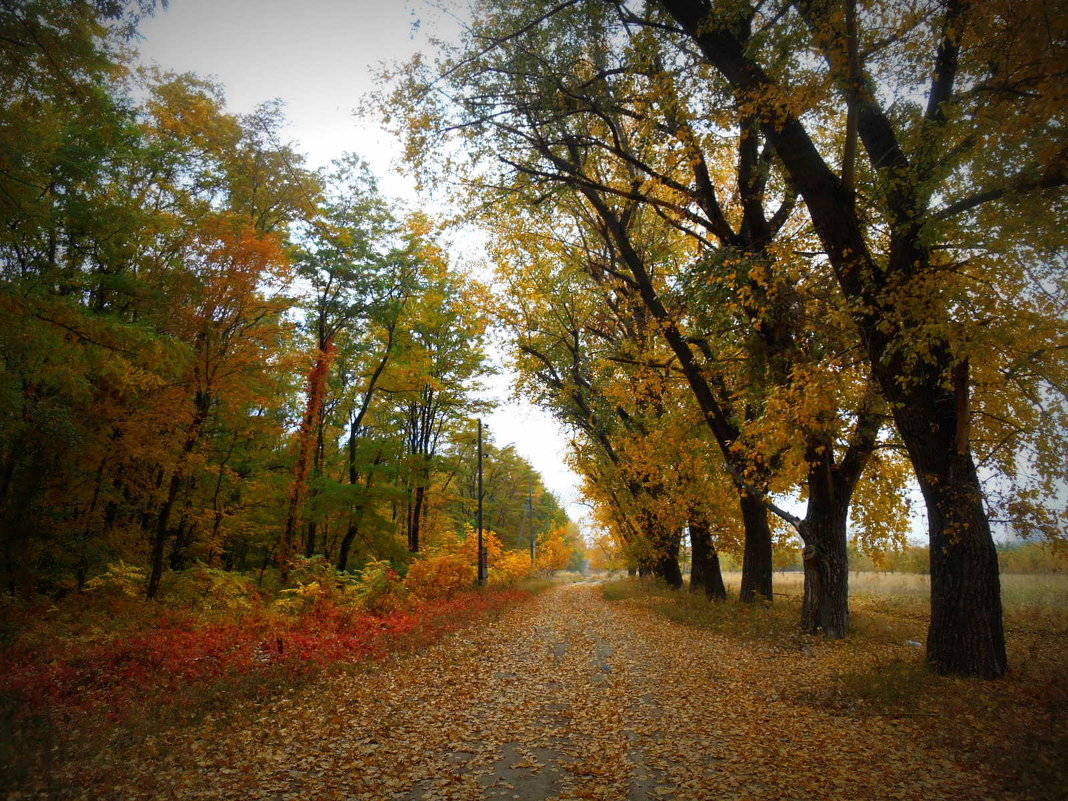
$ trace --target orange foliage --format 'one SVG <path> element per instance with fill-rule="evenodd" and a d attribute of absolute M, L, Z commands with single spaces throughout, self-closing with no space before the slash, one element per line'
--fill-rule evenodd
<path fill-rule="evenodd" d="M 441 553 L 420 558 L 413 561 L 404 582 L 410 593 L 415 597 L 422 600 L 441 598 L 451 598 L 473 586 L 476 580 L 476 566 L 459 553 Z"/>
<path fill-rule="evenodd" d="M 563 569 L 568 565 L 575 550 L 565 540 L 567 526 L 562 526 L 553 530 L 539 540 L 537 550 L 537 569 L 549 572 Z"/>

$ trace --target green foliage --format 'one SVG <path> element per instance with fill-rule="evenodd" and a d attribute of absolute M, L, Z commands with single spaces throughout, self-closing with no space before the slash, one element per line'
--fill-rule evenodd
<path fill-rule="evenodd" d="M 121 561 L 108 565 L 105 572 L 88 581 L 85 586 L 86 592 L 116 593 L 131 597 L 143 597 L 148 574 L 144 567 L 129 565 Z"/>
<path fill-rule="evenodd" d="M 320 605 L 328 605 L 344 608 L 357 606 L 361 600 L 361 581 L 359 576 L 338 570 L 327 560 L 321 557 L 296 557 L 290 575 L 291 582 L 294 586 L 282 589 L 275 605 L 281 610 L 296 614 L 303 614 Z"/>
<path fill-rule="evenodd" d="M 234 615 L 253 610 L 259 597 L 253 581 L 244 574 L 210 567 L 203 563 L 197 562 L 182 571 L 171 571 L 164 575 L 161 591 L 162 598 L 167 605 L 182 609 L 191 609 L 203 612 L 218 612 Z"/>
<path fill-rule="evenodd" d="M 398 574 L 387 560 L 370 560 L 359 572 L 359 578 L 355 585 L 355 597 L 364 609 L 375 614 L 387 614 L 397 609 L 403 604 L 407 591 Z"/>
<path fill-rule="evenodd" d="M 5 554 L 0 579 L 22 597 L 73 592 L 111 563 L 146 570 L 147 588 L 113 571 L 96 583 L 170 597 L 177 605 L 240 607 L 248 595 L 236 573 L 259 567 L 269 586 L 292 552 L 321 553 L 345 567 L 384 558 L 403 563 L 411 520 L 437 534 L 459 530 L 471 514 L 454 478 L 471 417 L 486 406 L 475 394 L 487 369 L 485 288 L 452 268 L 434 227 L 423 214 L 399 215 L 356 155 L 315 173 L 283 138 L 285 119 L 276 101 L 239 116 L 226 109 L 223 86 L 200 77 L 126 68 L 129 25 L 154 4 L 35 1 L 0 8 L 0 150 L 5 154 L 0 184 L 0 430 L 0 543 Z M 325 575 L 298 581 L 297 589 L 309 597 L 345 579 Z M 401 512 L 419 492 L 426 503 L 413 518 Z M 559 505 L 543 492 L 546 517 L 559 513 Z M 320 392 L 304 396 L 311 376 Z"/>

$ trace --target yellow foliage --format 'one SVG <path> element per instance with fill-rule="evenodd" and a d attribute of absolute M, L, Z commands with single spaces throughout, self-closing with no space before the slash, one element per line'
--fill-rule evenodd
<path fill-rule="evenodd" d="M 529 575 L 532 567 L 529 553 L 522 550 L 509 550 L 504 552 L 491 567 L 489 575 L 489 583 L 496 585 L 508 585 L 516 583 Z"/>
<path fill-rule="evenodd" d="M 476 566 L 461 554 L 445 552 L 422 557 L 413 561 L 404 582 L 409 592 L 415 597 L 422 600 L 453 597 L 460 592 L 473 586 L 476 580 Z"/>
<path fill-rule="evenodd" d="M 537 555 L 536 565 L 539 570 L 546 571 L 555 571 L 565 568 L 570 561 L 574 551 L 565 541 L 566 527 L 558 527 L 539 539 L 537 547 Z"/>
<path fill-rule="evenodd" d="M 456 544 L 457 552 L 465 557 L 471 565 L 477 565 L 477 532 L 469 525 L 465 525 L 465 537 Z M 483 545 L 487 551 L 488 562 L 491 567 L 496 563 L 504 552 L 503 545 L 495 532 L 488 530 L 483 530 Z"/>

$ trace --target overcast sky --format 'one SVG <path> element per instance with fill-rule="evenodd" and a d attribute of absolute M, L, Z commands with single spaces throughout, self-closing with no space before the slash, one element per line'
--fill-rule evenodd
<path fill-rule="evenodd" d="M 374 88 L 373 78 L 381 62 L 404 61 L 417 52 L 429 50 L 428 39 L 454 37 L 460 26 L 447 15 L 416 0 L 169 0 L 169 7 L 141 24 L 141 59 L 169 70 L 215 76 L 225 88 L 229 111 L 244 114 L 274 97 L 284 101 L 290 124 L 287 134 L 316 168 L 349 150 L 370 163 L 385 194 L 419 205 L 412 182 L 400 173 L 395 163 L 400 148 L 372 119 L 360 119 L 354 112 L 362 96 Z M 510 443 L 541 473 L 548 488 L 558 494 L 575 520 L 583 516 L 576 475 L 565 466 L 566 436 L 547 414 L 526 404 L 507 401 L 510 378 L 504 375 L 494 380 L 492 391 L 502 406 L 486 420 L 494 442 L 502 447 Z"/>

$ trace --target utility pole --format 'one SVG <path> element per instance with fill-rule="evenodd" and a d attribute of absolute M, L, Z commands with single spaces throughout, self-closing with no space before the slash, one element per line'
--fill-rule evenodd
<path fill-rule="evenodd" d="M 478 586 L 485 586 L 488 572 L 487 555 L 483 543 L 483 464 L 482 441 L 482 422 L 479 418 L 478 423 L 477 456 L 477 474 L 478 478 L 477 499 L 477 519 L 478 575 Z"/>
<path fill-rule="evenodd" d="M 526 509 L 531 565 L 533 566 L 536 561 L 534 524 L 533 519 L 532 493 L 533 491 L 533 477 L 531 473 L 528 477 L 528 495 Z"/>

